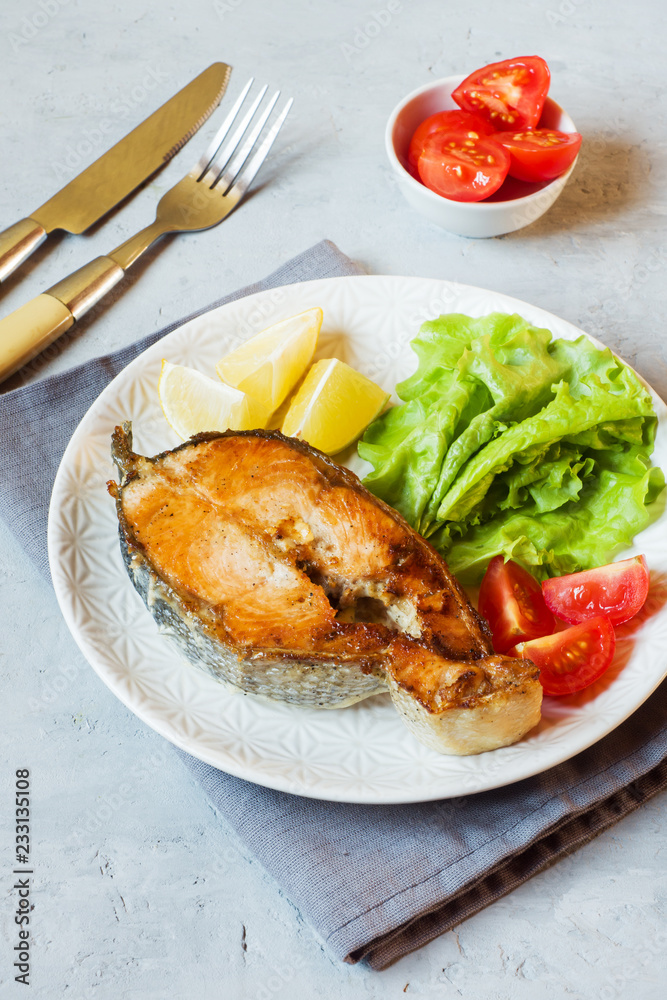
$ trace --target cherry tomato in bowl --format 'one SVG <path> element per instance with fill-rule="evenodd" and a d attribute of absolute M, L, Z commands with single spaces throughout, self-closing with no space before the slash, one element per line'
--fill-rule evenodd
<path fill-rule="evenodd" d="M 546 580 L 542 585 L 545 602 L 554 615 L 566 622 L 574 624 L 602 615 L 608 616 L 613 625 L 618 625 L 634 617 L 644 604 L 648 595 L 650 577 L 645 557 L 641 555 L 636 557 L 593 569 Z"/>
<path fill-rule="evenodd" d="M 515 231 L 532 223 L 546 212 L 561 194 L 571 173 L 571 168 L 551 182 L 528 183 L 508 177 L 493 194 L 479 202 L 462 202 L 441 196 L 425 186 L 409 163 L 408 154 L 413 135 L 422 122 L 434 114 L 458 109 L 451 95 L 462 83 L 462 76 L 451 76 L 443 79 L 432 81 L 408 94 L 396 105 L 388 119 L 385 131 L 385 146 L 390 167 L 398 190 L 410 207 L 430 221 L 450 232 L 469 237 L 487 238 Z M 539 123 L 540 127 L 570 132 L 577 128 L 568 113 L 547 95 Z"/>
<path fill-rule="evenodd" d="M 493 130 L 489 124 L 479 117 L 470 113 L 456 109 L 441 111 L 431 115 L 420 124 L 413 133 L 408 151 L 408 162 L 411 168 L 416 172 L 419 157 L 428 139 L 431 135 L 441 131 L 456 132 L 465 132 L 469 138 L 478 138 L 484 135 L 489 135 Z"/>
<path fill-rule="evenodd" d="M 510 156 L 503 147 L 485 137 L 474 139 L 466 132 L 448 132 L 440 131 L 429 136 L 419 157 L 417 167 L 420 178 L 424 185 L 436 193 L 451 200 L 463 202 L 477 202 L 491 195 L 501 186 L 509 170 Z"/>
<path fill-rule="evenodd" d="M 536 127 L 540 119 L 549 88 L 550 74 L 546 61 L 537 55 L 510 59 L 488 65 L 471 73 L 452 93 L 452 98 L 464 110 L 477 115 L 493 126 L 494 130 L 516 130 Z"/>
<path fill-rule="evenodd" d="M 521 643 L 509 650 L 509 655 L 530 659 L 540 670 L 540 679 L 545 695 L 560 696 L 571 694 L 584 689 L 601 677 L 611 664 L 615 650 L 615 636 L 613 626 L 608 617 L 600 616 L 578 624 L 559 632 Z"/>
<path fill-rule="evenodd" d="M 575 160 L 582 142 L 582 136 L 576 132 L 568 133 L 553 129 L 535 129 L 510 132 L 498 132 L 493 134 L 492 139 L 506 148 L 511 158 L 509 175 L 518 180 L 530 182 L 550 181 L 564 173 Z"/>
<path fill-rule="evenodd" d="M 553 632 L 555 625 L 553 615 L 545 604 L 540 585 L 524 568 L 512 561 L 505 562 L 502 554 L 491 559 L 480 587 L 478 606 L 480 613 L 490 624 L 495 652 L 504 653 L 518 643 L 538 638 Z"/>

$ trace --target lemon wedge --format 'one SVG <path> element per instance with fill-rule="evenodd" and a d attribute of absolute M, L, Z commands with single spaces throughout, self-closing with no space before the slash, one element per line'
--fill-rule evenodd
<path fill-rule="evenodd" d="M 285 435 L 299 438 L 328 454 L 335 454 L 350 445 L 360 436 L 371 421 L 381 412 L 389 398 L 389 394 L 369 379 L 336 358 L 320 360 L 312 366 L 290 405 L 281 428 Z"/>
<path fill-rule="evenodd" d="M 243 392 L 206 376 L 198 371 L 163 360 L 158 386 L 158 394 L 164 415 L 170 425 L 183 440 L 197 433 L 208 431 L 245 430 L 264 427 L 269 414 L 267 409 Z"/>
<path fill-rule="evenodd" d="M 321 308 L 312 308 L 265 329 L 219 361 L 216 370 L 220 378 L 226 383 L 250 395 L 265 405 L 268 411 L 272 412 L 283 402 L 302 376 L 312 360 L 323 319 Z"/>

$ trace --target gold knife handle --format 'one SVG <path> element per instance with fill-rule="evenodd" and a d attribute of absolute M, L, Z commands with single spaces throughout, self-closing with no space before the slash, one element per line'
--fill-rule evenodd
<path fill-rule="evenodd" d="M 0 321 L 0 382 L 5 380 L 68 329 L 75 322 L 71 311 L 57 299 L 45 293 L 38 296 L 11 314 Z"/>
<path fill-rule="evenodd" d="M 73 313 L 74 319 L 78 319 L 94 305 L 123 278 L 125 272 L 123 268 L 108 256 L 102 256 L 92 261 L 48 289 L 47 293 L 61 301 Z"/>
<path fill-rule="evenodd" d="M 0 233 L 0 283 L 43 242 L 47 235 L 46 230 L 34 220 L 29 218 L 16 223 Z"/>
<path fill-rule="evenodd" d="M 63 333 L 110 290 L 124 275 L 123 269 L 108 257 L 99 257 L 0 321 L 0 383 L 25 364 Z"/>

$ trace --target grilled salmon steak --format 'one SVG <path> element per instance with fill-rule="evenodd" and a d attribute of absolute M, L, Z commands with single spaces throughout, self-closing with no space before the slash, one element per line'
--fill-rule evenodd
<path fill-rule="evenodd" d="M 268 430 L 200 434 L 171 451 L 149 458 L 134 454 L 129 422 L 114 431 L 111 454 L 121 473 L 121 482 L 107 485 L 116 502 L 122 553 L 131 579 L 153 616 L 191 662 L 253 694 L 312 707 L 339 708 L 387 690 L 411 732 L 422 742 L 441 753 L 473 754 L 515 742 L 539 721 L 542 692 L 537 669 L 529 661 L 493 654 L 488 630 L 435 550 L 393 509 L 369 493 L 354 474 L 307 444 Z"/>

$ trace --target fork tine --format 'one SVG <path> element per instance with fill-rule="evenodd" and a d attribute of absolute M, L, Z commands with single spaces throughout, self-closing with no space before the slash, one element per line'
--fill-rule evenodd
<path fill-rule="evenodd" d="M 240 174 L 231 188 L 225 193 L 225 197 L 230 198 L 236 203 L 243 197 L 269 152 L 293 104 L 294 99 L 290 98 L 245 169 Z"/>
<path fill-rule="evenodd" d="M 229 161 L 234 153 L 268 88 L 265 84 L 227 143 L 224 149 L 217 151 L 203 177 L 198 178 L 208 187 L 212 187 L 218 178 L 221 171 Z"/>
<path fill-rule="evenodd" d="M 209 145 L 198 161 L 194 168 L 200 180 L 203 175 L 216 155 L 222 143 L 226 137 L 247 94 L 254 81 L 253 76 L 246 84 L 220 128 L 217 132 Z"/>
<path fill-rule="evenodd" d="M 276 91 L 242 145 L 226 168 L 221 178 L 215 182 L 219 186 L 222 194 L 229 188 L 253 149 L 258 138 L 279 98 L 280 91 Z"/>

